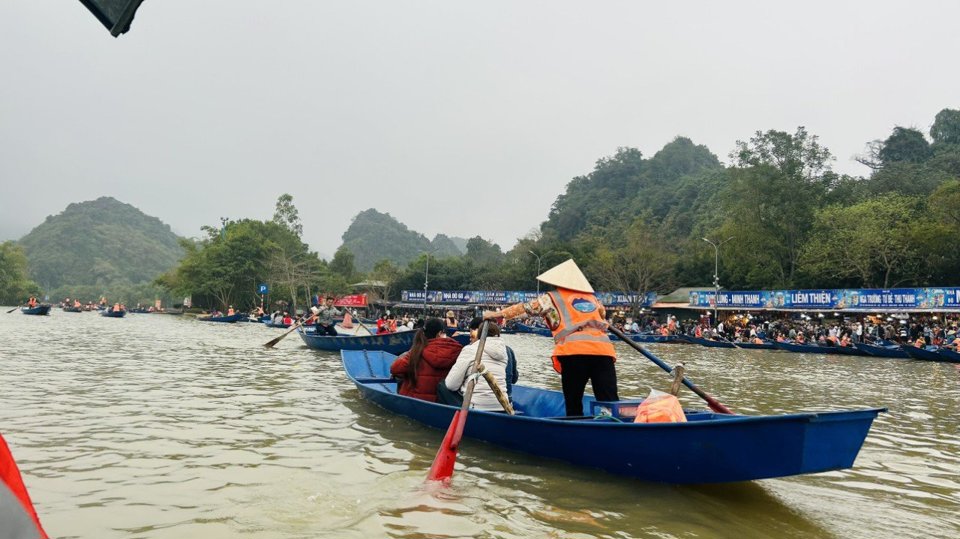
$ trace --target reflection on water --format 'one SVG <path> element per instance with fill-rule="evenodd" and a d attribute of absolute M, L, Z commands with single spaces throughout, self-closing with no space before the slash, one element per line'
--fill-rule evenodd
<path fill-rule="evenodd" d="M 442 434 L 363 402 L 340 370 L 338 355 L 306 350 L 294 335 L 270 351 L 260 345 L 280 333 L 254 324 L 219 325 L 162 315 L 135 315 L 119 319 L 57 312 L 46 319 L 13 314 L 0 318 L 0 427 L 16 454 L 46 528 L 57 537 L 221 538 L 378 537 L 418 538 L 433 537 L 954 537 L 960 535 L 960 431 L 960 372 L 955 365 L 869 358 L 816 356 L 655 344 L 649 348 L 669 363 L 685 360 L 690 378 L 739 413 L 775 413 L 817 409 L 886 406 L 892 411 L 879 417 L 853 470 L 733 485 L 681 487 L 643 483 L 505 450 L 474 441 L 465 441 L 453 484 L 445 489 L 423 484 Z M 622 396 L 639 396 L 669 386 L 669 376 L 621 343 L 617 365 Z M 558 389 L 559 379 L 548 366 L 549 339 L 507 335 L 519 358 L 524 383 Z M 704 407 L 688 392 L 682 399 L 687 407 Z"/>

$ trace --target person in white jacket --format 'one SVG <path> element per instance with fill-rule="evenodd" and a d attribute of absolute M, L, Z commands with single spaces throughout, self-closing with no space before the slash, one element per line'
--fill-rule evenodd
<path fill-rule="evenodd" d="M 508 358 L 507 347 L 500 334 L 499 327 L 495 324 L 489 324 L 488 332 L 481 361 L 484 366 L 493 376 L 502 391 L 506 393 L 507 389 L 506 380 L 506 371 Z M 462 393 L 465 389 L 467 377 L 475 361 L 479 341 L 477 339 L 462 349 L 455 363 L 446 377 L 444 383 L 448 390 Z M 503 411 L 503 408 L 485 380 L 479 379 L 475 386 L 471 404 L 471 409 L 493 411 Z"/>

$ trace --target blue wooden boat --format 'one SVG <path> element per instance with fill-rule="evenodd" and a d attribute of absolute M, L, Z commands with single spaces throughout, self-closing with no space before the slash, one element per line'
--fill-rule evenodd
<path fill-rule="evenodd" d="M 312 349 L 329 351 L 354 350 L 385 351 L 392 354 L 400 354 L 409 350 L 412 346 L 415 331 L 410 331 L 364 336 L 336 336 L 318 335 L 305 331 L 301 328 L 298 332 L 305 344 Z M 469 335 L 459 335 L 452 338 L 464 345 L 469 344 Z"/>
<path fill-rule="evenodd" d="M 106 317 L 120 318 L 124 317 L 127 311 L 124 310 L 114 311 L 111 309 L 105 309 L 100 311 L 100 315 Z"/>
<path fill-rule="evenodd" d="M 938 353 L 940 348 L 936 346 L 927 346 L 922 348 L 910 345 L 906 345 L 901 348 L 913 359 L 929 361 L 944 361 L 944 357 Z"/>
<path fill-rule="evenodd" d="M 48 315 L 51 309 L 52 305 L 48 304 L 40 304 L 35 307 L 31 308 L 25 307 L 21 307 L 21 313 L 28 315 Z"/>
<path fill-rule="evenodd" d="M 222 316 L 214 317 L 210 316 L 204 317 L 197 317 L 197 320 L 207 322 L 232 323 L 238 322 L 247 319 L 248 315 L 245 313 L 238 313 L 228 316 Z"/>
<path fill-rule="evenodd" d="M 779 349 L 775 343 L 771 341 L 764 341 L 763 343 L 743 342 L 736 342 L 734 343 L 737 348 L 748 349 L 778 350 Z"/>
<path fill-rule="evenodd" d="M 83 308 L 81 307 L 66 306 L 62 308 L 62 311 L 65 312 L 78 313 L 83 312 Z"/>
<path fill-rule="evenodd" d="M 910 358 L 909 354 L 898 345 L 888 346 L 882 346 L 863 343 L 857 343 L 856 347 L 867 354 L 875 357 L 898 358 Z"/>
<path fill-rule="evenodd" d="M 767 416 L 721 415 L 708 411 L 687 411 L 687 423 L 634 424 L 630 419 L 606 416 L 564 417 L 564 402 L 561 392 L 514 385 L 512 396 L 517 415 L 472 410 L 464 430 L 465 436 L 543 458 L 551 458 L 647 481 L 678 484 L 735 482 L 837 470 L 851 467 L 876 416 L 885 409 L 814 412 Z M 363 397 L 390 411 L 438 429 L 447 429 L 457 408 L 398 395 L 396 383 L 390 379 L 389 367 L 396 356 L 380 351 L 344 350 L 341 354 L 345 371 Z M 621 401 L 617 403 L 596 403 L 592 397 L 584 396 L 584 410 L 598 410 L 601 406 L 618 411 L 637 406 L 642 401 Z"/>
<path fill-rule="evenodd" d="M 682 339 L 692 344 L 698 344 L 705 347 L 724 348 L 735 348 L 734 344 L 729 341 L 722 341 L 703 338 L 687 335 L 682 335 Z"/>
<path fill-rule="evenodd" d="M 953 350 L 947 349 L 949 348 L 942 347 L 937 352 L 941 357 L 943 361 L 955 363 L 960 363 L 960 354 Z"/>
<path fill-rule="evenodd" d="M 292 326 L 292 324 L 285 324 L 281 322 L 275 323 L 268 319 L 261 322 L 267 327 L 276 328 L 288 328 Z"/>
<path fill-rule="evenodd" d="M 515 323 L 515 329 L 517 333 L 522 333 L 531 334 L 549 337 L 553 336 L 551 331 L 548 328 L 528 325 L 520 323 Z"/>
<path fill-rule="evenodd" d="M 809 344 L 801 344 L 786 342 L 775 342 L 777 348 L 790 352 L 799 353 L 822 354 L 839 354 L 835 347 L 831 347 Z"/>
<path fill-rule="evenodd" d="M 642 343 L 661 343 L 661 344 L 685 342 L 681 337 L 681 335 L 670 335 L 648 334 L 643 333 L 639 334 L 628 334 L 628 335 L 632 341 Z"/>

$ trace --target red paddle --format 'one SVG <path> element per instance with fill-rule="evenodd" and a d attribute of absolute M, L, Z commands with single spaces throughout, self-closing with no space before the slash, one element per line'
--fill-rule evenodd
<path fill-rule="evenodd" d="M 427 481 L 448 481 L 452 476 L 456 459 L 458 447 L 463 435 L 465 425 L 476 382 L 476 377 L 470 377 L 467 383 L 462 406 L 454 415 L 427 476 Z M 481 360 L 488 332 L 488 322 L 485 321 L 482 325 L 477 351 L 472 370 L 468 370 L 468 376 L 478 371 Z"/>

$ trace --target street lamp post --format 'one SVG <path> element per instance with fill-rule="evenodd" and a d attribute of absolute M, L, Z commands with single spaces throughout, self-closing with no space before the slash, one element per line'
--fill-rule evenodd
<path fill-rule="evenodd" d="M 706 238 L 702 238 L 702 240 L 712 245 L 715 251 L 715 260 L 714 283 L 715 287 L 714 306 L 714 324 L 718 323 L 718 309 L 719 289 L 720 289 L 718 272 L 719 248 L 725 243 L 731 241 L 734 237 L 730 237 L 720 242 L 716 243 Z"/>
<path fill-rule="evenodd" d="M 427 298 L 429 274 L 429 265 L 430 255 L 434 253 L 435 249 L 428 251 L 423 251 L 426 255 L 425 279 L 424 282 L 424 291 L 423 304 L 424 320 L 426 319 L 427 311 Z"/>

